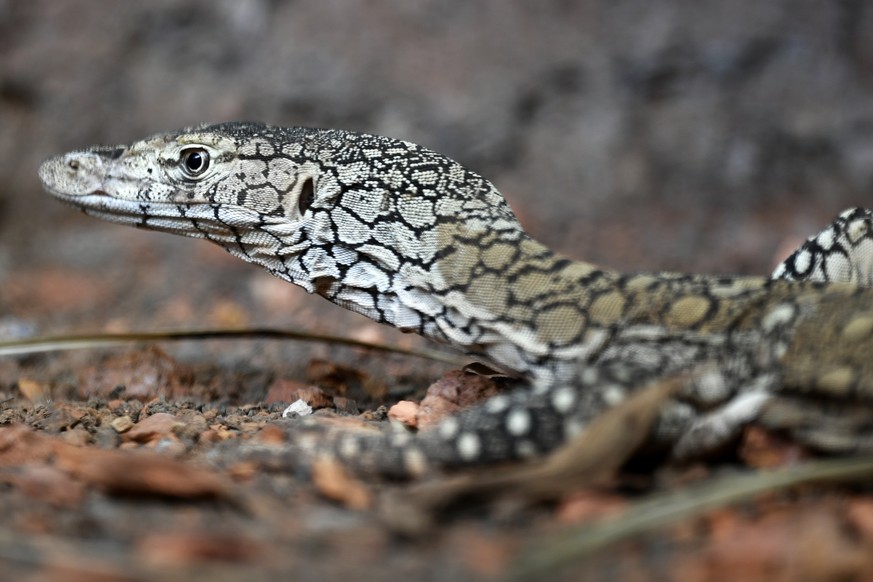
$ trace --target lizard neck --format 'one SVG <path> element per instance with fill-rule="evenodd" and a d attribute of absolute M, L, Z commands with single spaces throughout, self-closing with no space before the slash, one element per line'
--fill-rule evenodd
<path fill-rule="evenodd" d="M 621 315 L 623 299 L 611 291 L 618 275 L 589 264 L 563 258 L 528 236 L 515 221 L 495 220 L 478 229 L 473 221 L 440 222 L 424 241 L 415 240 L 416 245 L 426 242 L 434 248 L 430 261 L 396 259 L 413 255 L 412 251 L 387 255 L 377 248 L 347 248 L 351 265 L 342 269 L 332 257 L 344 255 L 332 241 L 330 253 L 319 253 L 323 260 L 332 262 L 319 272 L 342 271 L 341 277 L 322 276 L 308 279 L 288 278 L 343 307 L 383 323 L 451 345 L 500 370 L 546 382 L 554 381 L 557 367 L 582 360 L 607 337 L 603 328 Z M 403 248 L 403 241 L 397 241 L 391 248 Z"/>

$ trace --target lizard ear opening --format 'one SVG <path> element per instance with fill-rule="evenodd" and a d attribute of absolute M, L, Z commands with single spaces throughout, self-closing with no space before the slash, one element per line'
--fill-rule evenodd
<path fill-rule="evenodd" d="M 298 210 L 301 216 L 310 208 L 314 200 L 314 186 L 312 177 L 307 177 L 302 186 L 298 199 Z"/>

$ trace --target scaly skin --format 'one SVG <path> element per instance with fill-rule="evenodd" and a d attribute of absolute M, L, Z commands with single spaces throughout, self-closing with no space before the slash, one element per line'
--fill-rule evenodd
<path fill-rule="evenodd" d="M 667 274 L 625 275 L 561 257 L 526 235 L 499 192 L 488 181 L 445 157 L 409 142 L 351 132 L 232 123 L 161 134 L 128 146 L 92 148 L 51 158 L 39 170 L 46 190 L 90 215 L 135 226 L 206 239 L 292 283 L 371 319 L 454 346 L 475 358 L 519 378 L 527 386 L 457 415 L 427 434 L 333 434 L 316 441 L 300 440 L 317 453 L 329 451 L 360 470 L 411 476 L 433 467 L 450 467 L 527 457 L 549 451 L 584 428 L 588 421 L 651 380 L 686 372 L 690 378 L 681 396 L 666 405 L 652 438 L 679 458 L 702 454 L 726 443 L 750 420 L 785 429 L 813 446 L 837 453 L 872 448 L 873 388 L 873 292 L 857 284 L 870 282 L 870 234 L 848 226 L 870 218 L 867 211 L 844 217 L 796 252 L 774 276 L 788 280 Z M 847 409 L 855 412 L 851 422 L 842 420 Z M 808 426 L 812 417 L 825 430 Z"/>

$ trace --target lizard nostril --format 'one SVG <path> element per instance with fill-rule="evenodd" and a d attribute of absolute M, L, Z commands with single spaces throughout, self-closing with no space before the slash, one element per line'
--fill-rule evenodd
<path fill-rule="evenodd" d="M 74 171 L 77 171 L 79 168 L 79 164 L 78 160 L 73 159 L 75 160 L 70 160 L 68 163 L 69 168 Z"/>

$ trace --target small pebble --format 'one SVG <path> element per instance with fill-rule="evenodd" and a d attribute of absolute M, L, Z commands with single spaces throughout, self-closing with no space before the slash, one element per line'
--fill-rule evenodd
<path fill-rule="evenodd" d="M 114 430 L 118 433 L 124 433 L 131 429 L 134 425 L 133 421 L 129 416 L 125 415 L 120 417 L 115 418 L 110 424 Z"/>
<path fill-rule="evenodd" d="M 290 405 L 283 411 L 282 415 L 283 419 L 293 415 L 300 416 L 307 416 L 313 413 L 313 408 L 302 399 L 298 399 Z"/>

